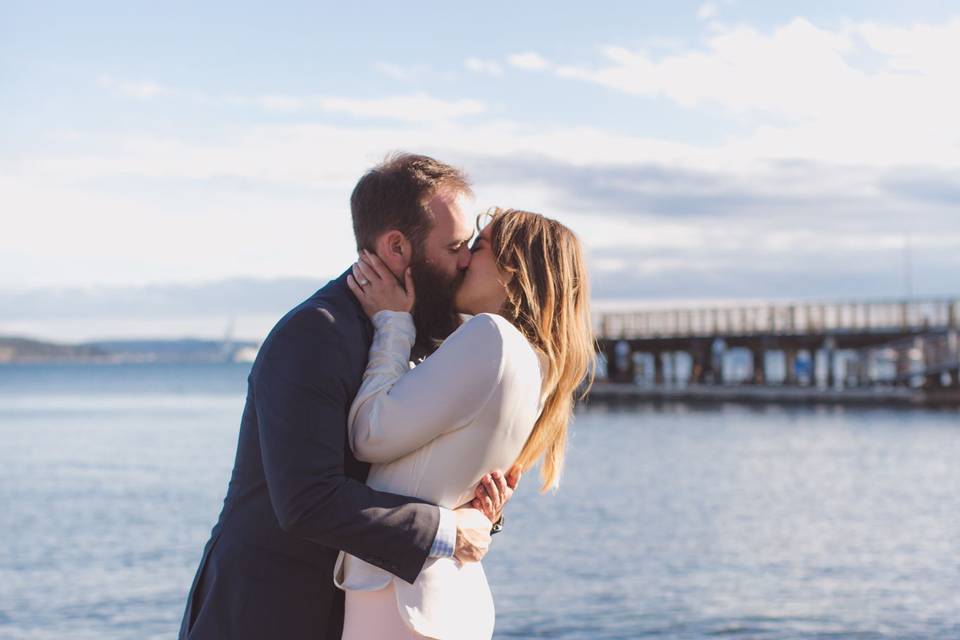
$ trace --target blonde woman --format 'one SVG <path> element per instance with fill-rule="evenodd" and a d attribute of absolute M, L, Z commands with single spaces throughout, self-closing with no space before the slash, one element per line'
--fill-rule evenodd
<path fill-rule="evenodd" d="M 411 316 L 415 294 L 408 273 L 402 288 L 397 277 L 373 254 L 363 254 L 347 283 L 376 328 L 363 383 L 350 410 L 348 426 L 351 448 L 358 459 L 373 463 L 367 482 L 372 488 L 416 497 L 451 509 L 472 502 L 475 487 L 489 469 L 506 469 L 516 464 L 526 468 L 541 460 L 542 491 L 558 485 L 575 390 L 593 368 L 594 346 L 590 325 L 587 282 L 580 243 L 568 228 L 539 214 L 515 210 L 495 210 L 473 246 L 469 266 L 455 296 L 456 310 L 471 317 L 417 367 L 409 369 L 410 350 L 417 338 Z M 481 563 L 460 563 L 453 558 L 430 558 L 413 584 L 348 554 L 341 553 L 335 572 L 335 583 L 347 592 L 343 639 L 392 638 L 491 638 L 494 625 L 494 607 Z"/>

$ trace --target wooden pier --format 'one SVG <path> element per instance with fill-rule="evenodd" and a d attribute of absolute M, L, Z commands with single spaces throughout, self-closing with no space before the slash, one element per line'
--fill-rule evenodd
<path fill-rule="evenodd" d="M 937 403 L 960 404 L 960 354 L 957 337 L 960 326 L 960 299 L 782 303 L 760 305 L 596 313 L 593 320 L 601 356 L 598 382 L 591 397 L 620 397 L 732 399 L 767 399 L 775 401 L 886 402 L 922 404 Z"/>

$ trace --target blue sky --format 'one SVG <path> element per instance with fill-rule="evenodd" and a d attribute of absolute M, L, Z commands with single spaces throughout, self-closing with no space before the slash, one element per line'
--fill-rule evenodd
<path fill-rule="evenodd" d="M 909 242 L 914 292 L 922 296 L 957 294 L 960 259 L 960 87 L 954 66 L 960 55 L 960 5 L 938 2 L 785 3 L 720 1 L 702 2 L 502 3 L 463 8 L 453 3 L 48 3 L 5 2 L 0 7 L 0 114 L 0 189 L 5 201 L 0 242 L 0 299 L 26 305 L 15 325 L 0 319 L 0 332 L 41 326 L 43 310 L 30 319 L 30 302 L 55 290 L 81 297 L 95 290 L 106 314 L 111 294 L 159 287 L 212 288 L 235 279 L 322 281 L 353 260 L 347 201 L 352 185 L 364 169 L 395 148 L 424 152 L 464 167 L 476 182 L 476 210 L 502 204 L 540 211 L 571 225 L 587 245 L 597 299 L 652 301 L 757 298 L 898 297 L 906 290 L 904 263 Z"/>

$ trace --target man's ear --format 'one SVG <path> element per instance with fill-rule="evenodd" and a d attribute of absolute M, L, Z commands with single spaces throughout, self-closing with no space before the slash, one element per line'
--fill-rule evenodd
<path fill-rule="evenodd" d="M 403 233 L 397 230 L 392 230 L 382 233 L 375 243 L 375 250 L 378 257 L 399 280 L 412 261 L 412 245 Z"/>

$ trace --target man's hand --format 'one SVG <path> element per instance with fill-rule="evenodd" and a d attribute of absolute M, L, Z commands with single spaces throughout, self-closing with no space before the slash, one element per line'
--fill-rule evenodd
<path fill-rule="evenodd" d="M 500 518 L 504 507 L 512 496 L 520 480 L 522 473 L 522 465 L 514 465 L 509 471 L 506 476 L 498 470 L 484 476 L 475 489 L 475 496 L 471 502 L 472 507 L 481 511 L 492 522 L 497 522 Z"/>
<path fill-rule="evenodd" d="M 471 562 L 478 562 L 485 556 L 490 544 L 492 523 L 482 512 L 470 507 L 461 507 L 454 511 L 457 523 L 456 541 L 454 556 L 460 563 Z"/>

